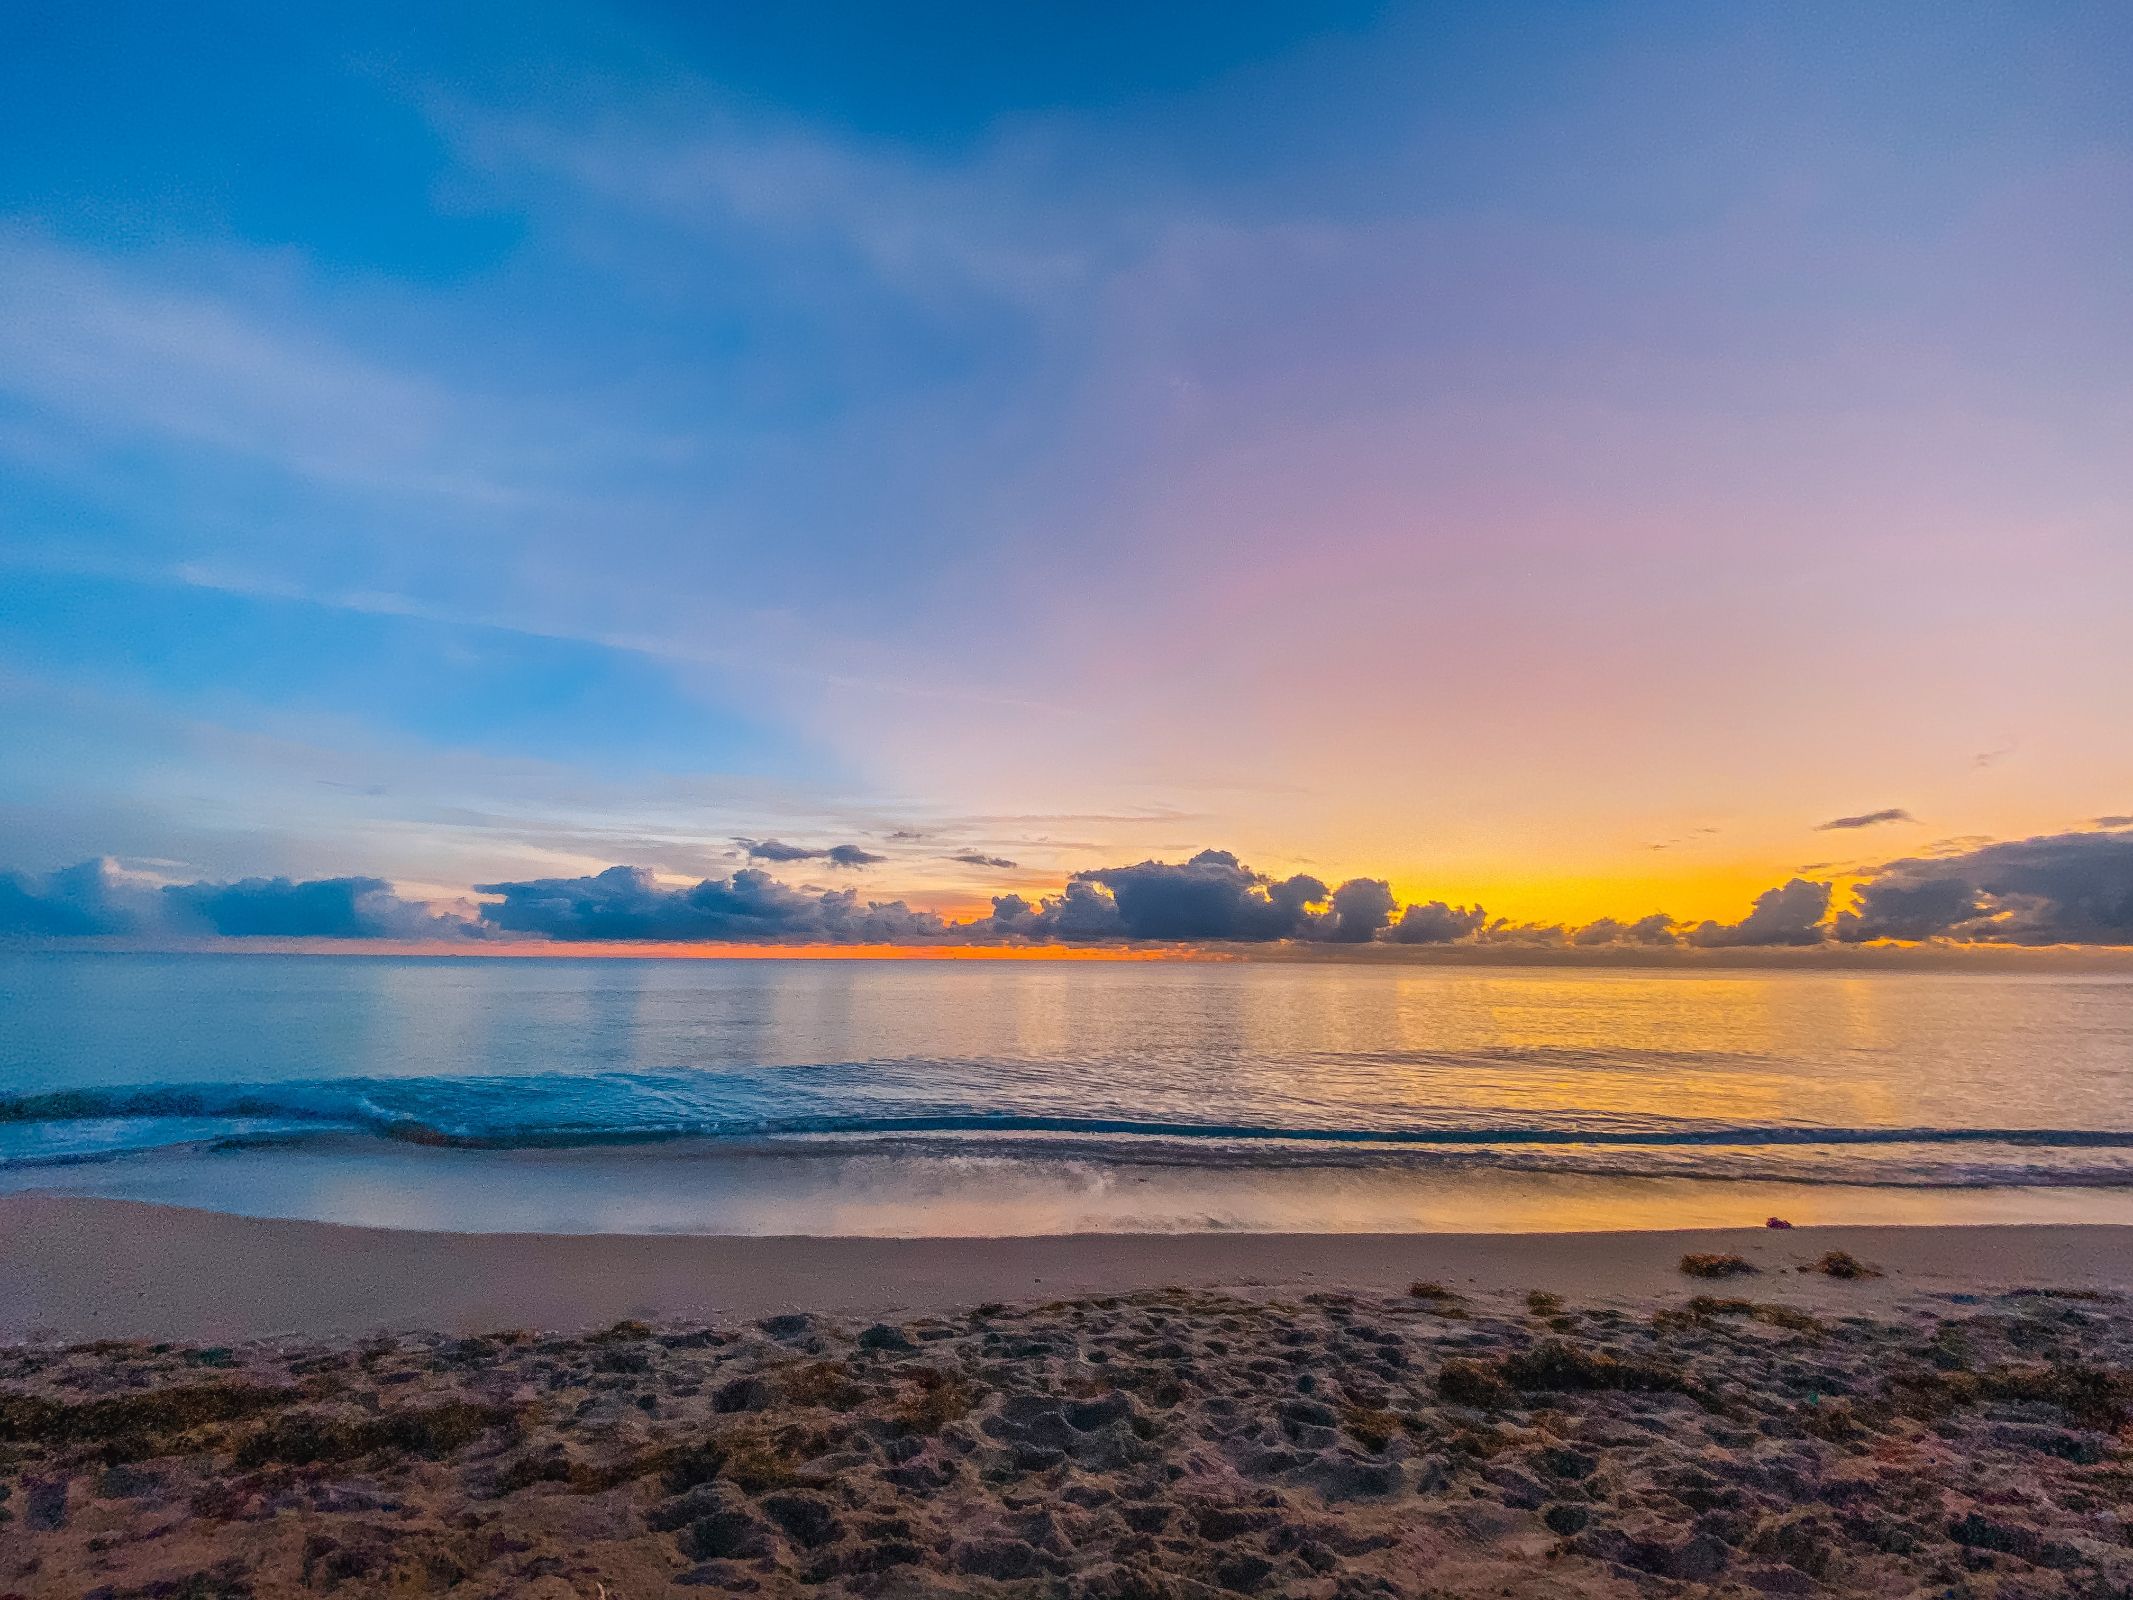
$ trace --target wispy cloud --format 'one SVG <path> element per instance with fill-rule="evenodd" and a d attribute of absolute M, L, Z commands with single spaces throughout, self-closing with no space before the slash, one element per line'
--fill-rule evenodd
<path fill-rule="evenodd" d="M 1885 808 L 1876 811 L 1834 818 L 1817 825 L 1815 831 L 1845 831 L 1862 829 L 1892 823 L 1907 823 L 1917 821 L 1907 810 L 1900 808 Z"/>
<path fill-rule="evenodd" d="M 857 844 L 845 843 L 824 847 L 810 847 L 791 844 L 775 839 L 756 839 L 741 837 L 734 841 L 750 859 L 784 864 L 806 861 L 822 861 L 834 867 L 856 869 L 880 864 L 888 860 L 887 856 L 870 851 Z"/>
<path fill-rule="evenodd" d="M 723 246 L 808 248 L 840 251 L 887 284 L 916 299 L 947 303 L 971 291 L 1037 311 L 1086 286 L 1097 274 L 1104 237 L 1088 211 L 1062 199 L 1070 173 L 1042 134 L 998 138 L 959 158 L 923 157 L 884 141 L 867 142 L 742 112 L 732 99 L 705 85 L 676 113 L 566 125 L 435 97 L 433 119 L 471 165 L 494 172 L 518 171 L 659 228 Z"/>
<path fill-rule="evenodd" d="M 456 606 L 380 589 L 325 589 L 213 561 L 190 561 L 161 566 L 38 547 L 0 545 L 0 565 L 114 579 L 122 582 L 188 589 L 349 613 L 597 647 L 678 666 L 708 667 L 734 674 L 784 678 L 864 694 L 987 706 L 1064 718 L 1078 714 L 1057 703 L 910 675 L 905 664 L 884 665 L 879 672 L 840 671 L 811 662 L 782 659 L 765 647 L 717 647 L 693 638 L 600 628 L 526 615 Z"/>
<path fill-rule="evenodd" d="M 235 299 L 126 268 L 17 227 L 0 229 L 0 389 L 83 428 L 120 439 L 145 435 L 252 459 L 300 477 L 396 498 L 433 497 L 492 509 L 526 505 L 534 492 L 536 451 L 512 445 L 503 405 L 463 395 L 430 377 L 380 364 L 300 324 L 282 322 Z"/>
<path fill-rule="evenodd" d="M 1692 827 L 1681 835 L 1646 843 L 1645 848 L 1652 851 L 1663 851 L 1699 842 L 1719 835 L 1723 830 L 1716 825 L 1705 824 Z"/>

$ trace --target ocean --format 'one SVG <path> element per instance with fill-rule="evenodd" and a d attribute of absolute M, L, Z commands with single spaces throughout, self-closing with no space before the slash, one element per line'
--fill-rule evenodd
<path fill-rule="evenodd" d="M 1475 1231 L 1796 1221 L 2133 1221 L 2133 980 L 2092 975 L 1446 968 L 1332 963 L 516 959 L 15 952 L 0 955 L 0 1189 L 48 1189 L 385 1226 L 514 1231 L 996 1235 L 1118 1230 Z"/>

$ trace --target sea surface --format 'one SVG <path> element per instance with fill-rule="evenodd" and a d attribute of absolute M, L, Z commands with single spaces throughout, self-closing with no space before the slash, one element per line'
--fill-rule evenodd
<path fill-rule="evenodd" d="M 483 1230 L 981 1235 L 1143 1229 L 1471 1231 L 1805 1221 L 2133 1220 L 2133 982 L 2118 976 L 1432 968 L 1320 963 L 653 960 L 147 955 L 0 953 L 0 1189 L 56 1189 L 377 1225 Z"/>

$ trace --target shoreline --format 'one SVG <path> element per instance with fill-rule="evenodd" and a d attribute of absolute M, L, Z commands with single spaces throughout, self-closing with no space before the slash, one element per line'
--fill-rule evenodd
<path fill-rule="evenodd" d="M 2120 1184 L 1993 1182 L 1969 1156 L 1956 1159 L 1972 1182 L 1845 1182 L 1818 1156 L 1819 1176 L 1799 1177 L 1782 1153 L 1765 1156 L 1768 1174 L 1555 1169 L 1464 1162 L 1455 1152 L 1425 1164 L 1383 1163 L 1362 1147 L 1314 1149 L 1308 1159 L 1182 1159 L 1159 1141 L 1127 1148 L 1106 1140 L 1084 1149 L 1063 1136 L 1042 1144 L 945 1137 L 930 1142 L 673 1140 L 654 1144 L 553 1148 L 447 1149 L 371 1135 L 336 1135 L 227 1150 L 186 1148 L 0 1170 L 0 1194 L 92 1197 L 232 1215 L 434 1233 L 740 1237 L 1043 1238 L 1077 1235 L 1469 1235 L 1736 1229 L 1775 1215 L 1804 1226 L 2133 1225 L 2133 1187 Z"/>
<path fill-rule="evenodd" d="M 658 1323 L 728 1323 L 795 1311 L 850 1318 L 944 1314 L 988 1302 L 1026 1302 L 1166 1289 L 1207 1289 L 1260 1298 L 1318 1289 L 1395 1295 L 1416 1279 L 1438 1279 L 1464 1292 L 1521 1294 L 1537 1289 L 1590 1301 L 1647 1302 L 1696 1292 L 1676 1264 L 1687 1251 L 1737 1252 L 1761 1270 L 1742 1281 L 1760 1296 L 1811 1310 L 1885 1311 L 1909 1299 L 2031 1288 L 2133 1289 L 2133 1227 L 2109 1224 L 1836 1226 L 1555 1233 L 1274 1234 L 1264 1233 L 1071 1234 L 996 1238 L 913 1238 L 428 1232 L 245 1217 L 134 1201 L 32 1193 L 0 1196 L 0 1343 L 107 1338 L 194 1340 L 343 1336 L 384 1330 L 471 1333 L 508 1326 L 574 1331 L 629 1318 Z M 1792 1268 L 1834 1248 L 1877 1264 L 1884 1276 L 1843 1284 Z"/>

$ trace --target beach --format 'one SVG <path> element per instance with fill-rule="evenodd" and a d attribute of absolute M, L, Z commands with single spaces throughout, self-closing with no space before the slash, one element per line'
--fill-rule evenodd
<path fill-rule="evenodd" d="M 2133 1520 L 2125 1513 L 2133 1365 L 2133 1230 L 2108 1227 L 1840 1228 L 1467 1236 L 1133 1235 L 977 1240 L 450 1235 L 251 1219 L 105 1200 L 18 1194 L 0 1201 L 0 1594 L 73 1597 L 450 1594 L 623 1597 L 690 1593 L 1101 1596 L 1790 1593 L 2105 1595 L 2133 1584 Z"/>
<path fill-rule="evenodd" d="M 2133 1227 L 1829 1228 L 1490 1234 L 1283 1235 L 1216 1233 L 921 1239 L 448 1233 L 250 1218 L 100 1199 L 25 1194 L 0 1197 L 0 1340 L 233 1339 L 348 1336 L 399 1329 L 468 1333 L 505 1325 L 575 1332 L 619 1320 L 736 1322 L 794 1310 L 839 1317 L 958 1314 L 977 1304 L 1186 1288 L 1259 1295 L 1332 1288 L 1389 1294 L 1422 1277 L 1490 1293 L 1522 1294 L 1536 1288 L 1592 1299 L 1658 1300 L 1681 1286 L 1675 1263 L 1686 1252 L 1739 1252 L 1816 1309 L 1887 1310 L 1904 1297 L 2049 1285 L 2086 1290 L 2133 1287 Z M 1840 1285 L 1783 1271 L 1809 1240 L 1883 1263 L 1885 1277 Z"/>
<path fill-rule="evenodd" d="M 2133 1590 L 2126 1507 L 2133 1478 L 2133 1132 L 2122 1126 L 2133 990 L 2060 979 L 1399 972 L 1373 968 L 547 962 L 528 964 L 309 958 L 265 969 L 238 959 L 0 961 L 12 1023 L 0 1136 L 0 1600 L 269 1600 L 298 1595 L 634 1600 L 678 1594 L 1128 1597 L 1761 1594 L 2122 1597 Z"/>

